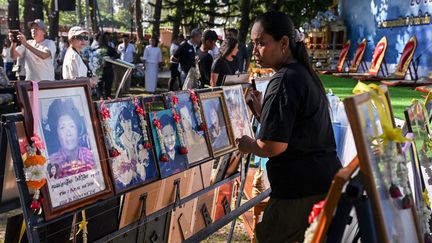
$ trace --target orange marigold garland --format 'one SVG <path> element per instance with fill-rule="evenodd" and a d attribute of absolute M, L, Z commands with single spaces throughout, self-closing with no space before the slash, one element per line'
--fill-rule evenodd
<path fill-rule="evenodd" d="M 37 81 L 32 81 L 33 90 L 32 95 L 33 126 L 33 135 L 30 139 L 31 141 L 31 145 L 26 146 L 27 154 L 26 158 L 24 161 L 24 171 L 26 183 L 29 188 L 34 190 L 33 199 L 31 203 L 30 208 L 35 211 L 41 209 L 42 199 L 40 196 L 40 188 L 46 184 L 47 173 L 46 164 L 46 158 L 41 155 L 41 151 L 45 149 L 44 143 L 37 134 L 39 121 L 39 87 Z"/>
<path fill-rule="evenodd" d="M 112 132 L 110 127 L 108 123 L 108 120 L 112 117 L 110 116 L 110 112 L 108 109 L 105 105 L 104 101 L 101 98 L 100 105 L 100 113 L 102 117 L 102 124 L 104 131 L 105 132 L 109 149 L 109 154 L 111 158 L 114 158 L 120 155 L 120 153 L 114 146 L 114 144 L 112 136 Z"/>
<path fill-rule="evenodd" d="M 198 97 L 195 92 L 194 90 L 190 90 L 190 99 L 192 102 L 194 110 L 194 114 L 197 121 L 198 126 L 201 131 L 205 131 L 207 130 L 207 126 L 206 125 L 203 121 L 201 115 L 201 108 L 198 101 Z"/>
<path fill-rule="evenodd" d="M 152 146 L 149 139 L 147 131 L 147 126 L 148 126 L 147 122 L 145 118 L 146 114 L 145 110 L 139 103 L 137 97 L 134 97 L 134 100 L 135 110 L 137 113 L 139 117 L 141 129 L 143 133 L 143 138 L 144 142 L 143 147 L 146 149 L 150 149 Z"/>
<path fill-rule="evenodd" d="M 27 154 L 26 158 L 24 162 L 24 172 L 26 180 L 26 183 L 29 188 L 34 190 L 33 199 L 31 203 L 30 208 L 35 211 L 40 209 L 43 200 L 40 196 L 40 188 L 46 184 L 46 158 L 36 152 L 39 150 L 43 150 L 45 148 L 40 138 L 35 134 L 31 139 L 33 143 L 31 146 L 27 144 Z"/>
<path fill-rule="evenodd" d="M 161 153 L 159 157 L 159 160 L 162 162 L 169 162 L 165 147 L 164 138 L 161 131 L 162 127 L 162 126 L 157 116 L 157 115 L 156 111 L 154 114 L 153 123 L 157 133 L 157 138 L 159 142 L 160 146 Z"/>

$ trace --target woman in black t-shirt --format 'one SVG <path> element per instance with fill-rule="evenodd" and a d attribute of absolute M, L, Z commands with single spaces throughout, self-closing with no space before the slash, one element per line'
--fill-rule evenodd
<path fill-rule="evenodd" d="M 239 70 L 238 61 L 234 58 L 237 54 L 238 50 L 238 42 L 236 38 L 229 37 L 225 40 L 224 40 L 220 48 L 219 56 L 217 58 L 213 63 L 211 71 L 210 81 L 210 85 L 214 87 L 215 86 L 221 86 L 225 75 L 233 75 Z"/>
<path fill-rule="evenodd" d="M 253 153 L 261 157 L 268 157 L 267 170 L 272 191 L 261 222 L 256 229 L 256 235 L 259 242 L 303 242 L 305 231 L 309 224 L 307 219 L 313 205 L 324 198 L 330 187 L 333 177 L 341 167 L 340 161 L 337 157 L 333 132 L 328 110 L 328 104 L 323 85 L 309 64 L 308 57 L 302 36 L 294 27 L 292 21 L 286 14 L 279 12 L 268 12 L 257 18 L 252 28 L 251 37 L 254 45 L 253 52 L 257 64 L 264 68 L 271 68 L 276 71 L 267 88 L 262 105 L 259 92 L 252 92 L 249 98 L 254 102 L 262 126 L 256 140 L 247 136 L 236 139 L 240 151 L 246 153 Z"/>

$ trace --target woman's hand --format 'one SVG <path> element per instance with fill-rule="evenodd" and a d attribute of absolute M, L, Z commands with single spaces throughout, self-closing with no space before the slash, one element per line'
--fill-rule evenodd
<path fill-rule="evenodd" d="M 246 135 L 244 135 L 240 138 L 238 138 L 237 137 L 236 142 L 238 146 L 239 151 L 243 153 L 250 153 L 255 151 L 252 151 L 252 146 L 255 142 L 255 139 L 252 138 Z"/>
<path fill-rule="evenodd" d="M 262 94 L 261 92 L 256 90 L 251 90 L 253 91 L 248 92 L 245 98 L 247 104 L 256 118 L 259 120 L 261 114 L 262 100 Z"/>
<path fill-rule="evenodd" d="M 99 81 L 99 77 L 96 77 L 94 76 L 90 78 L 90 84 L 91 88 L 97 87 L 96 86 L 100 80 Z"/>
<path fill-rule="evenodd" d="M 262 140 L 260 139 L 256 140 L 248 136 L 245 135 L 240 138 L 237 138 L 236 141 L 239 151 L 243 153 L 252 153 L 258 156 L 263 157 L 273 157 L 277 156 L 285 151 L 288 147 L 288 143 L 278 142 L 274 141 Z"/>

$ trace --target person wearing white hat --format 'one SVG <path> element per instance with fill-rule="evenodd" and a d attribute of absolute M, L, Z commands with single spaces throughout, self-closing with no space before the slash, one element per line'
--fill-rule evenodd
<path fill-rule="evenodd" d="M 88 77 L 87 72 L 88 74 L 88 68 L 82 59 L 80 55 L 81 50 L 88 44 L 88 32 L 83 28 L 78 26 L 74 26 L 69 30 L 68 34 L 69 46 L 66 52 L 63 63 L 62 71 L 63 79 L 75 79 L 79 77 Z"/>
<path fill-rule="evenodd" d="M 31 30 L 31 35 L 33 39 L 29 40 L 26 39 L 25 35 L 19 32 L 16 39 L 14 38 L 12 33 L 9 33 L 9 38 L 12 42 L 11 51 L 12 57 L 15 61 L 18 58 L 23 58 L 25 62 L 26 80 L 32 80 L 36 81 L 47 80 L 54 80 L 54 65 L 53 61 L 56 53 L 56 46 L 54 41 L 45 38 L 47 31 L 47 27 L 43 21 L 39 19 L 37 19 L 28 23 Z M 17 46 L 18 41 L 22 45 Z"/>

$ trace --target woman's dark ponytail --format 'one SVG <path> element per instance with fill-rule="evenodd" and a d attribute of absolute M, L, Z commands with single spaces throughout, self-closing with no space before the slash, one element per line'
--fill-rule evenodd
<path fill-rule="evenodd" d="M 270 11 L 258 17 L 255 22 L 260 22 L 266 33 L 270 35 L 277 41 L 281 40 L 283 36 L 287 36 L 289 39 L 289 44 L 290 50 L 293 56 L 297 61 L 305 66 L 308 70 L 314 81 L 320 88 L 323 94 L 325 95 L 325 90 L 323 85 L 321 81 L 316 73 L 311 66 L 309 61 L 309 57 L 307 52 L 306 47 L 303 41 L 296 41 L 296 33 L 294 25 L 290 17 L 284 13 L 276 11 Z"/>

